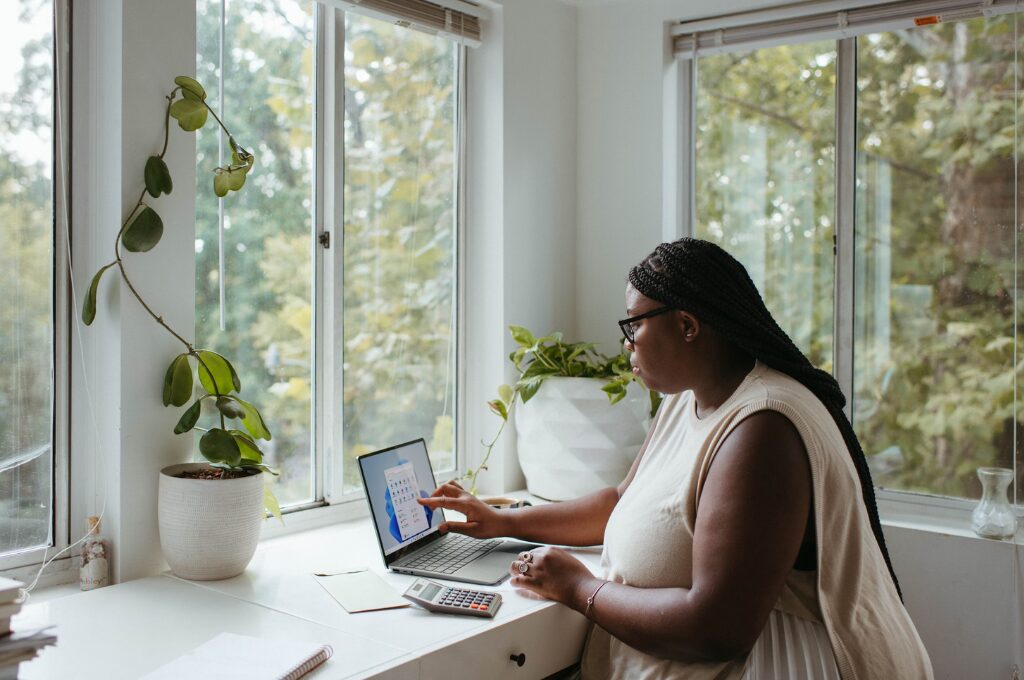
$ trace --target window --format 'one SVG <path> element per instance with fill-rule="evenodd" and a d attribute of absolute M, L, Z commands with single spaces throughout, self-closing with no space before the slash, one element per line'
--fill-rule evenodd
<path fill-rule="evenodd" d="M 268 464 L 283 471 L 273 489 L 284 507 L 298 508 L 361 492 L 355 456 L 420 436 L 426 438 L 436 472 L 449 475 L 457 466 L 455 447 L 456 399 L 458 97 L 463 47 L 454 40 L 363 15 L 290 0 L 257 3 L 197 1 L 197 74 L 215 99 L 224 69 L 222 114 L 239 141 L 256 153 L 256 166 L 244 190 L 219 201 L 210 192 L 208 172 L 227 145 L 211 125 L 199 131 L 196 244 L 196 318 L 198 343 L 221 351 L 233 361 L 245 389 L 259 405 L 274 437 L 266 448 Z M 344 101 L 343 114 L 327 120 L 328 101 Z M 334 168 L 341 168 L 341 182 L 331 185 Z M 326 371 L 328 355 L 339 367 Z M 342 205 L 343 211 L 327 210 L 328 203 Z"/>
<path fill-rule="evenodd" d="M 909 30 L 869 34 L 857 38 L 857 133 L 854 350 L 854 425 L 866 451 L 871 454 L 876 485 L 976 499 L 981 490 L 974 470 L 980 466 L 1013 467 L 1017 404 L 1014 396 L 1016 235 L 1015 80 L 1014 14 Z"/>
<path fill-rule="evenodd" d="M 676 28 L 675 47 L 696 86 L 682 85 L 695 114 L 690 142 L 695 156 L 692 234 L 718 242 L 744 262 L 778 321 L 816 365 L 835 372 L 850 400 L 849 411 L 879 488 L 971 499 L 981 497 L 975 468 L 992 465 L 1014 468 L 1022 484 L 1017 438 L 1021 432 L 1017 328 L 1020 263 L 1018 158 L 1020 17 L 1007 2 L 999 8 L 966 7 L 935 17 L 927 2 L 913 2 L 814 15 L 814 4 L 745 25 L 710 26 L 714 21 Z"/>
<path fill-rule="evenodd" d="M 65 243 L 57 227 L 55 204 L 54 44 L 55 2 L 5 3 L 0 8 L 0 172 L 0 278 L 0 374 L 0 530 L 0 557 L 27 556 L 32 552 L 61 542 L 56 524 L 62 520 L 57 507 L 66 507 L 67 497 L 58 498 L 55 480 L 63 466 L 63 447 L 57 445 L 54 430 L 63 396 L 56 388 L 55 374 L 61 374 L 55 349 L 59 306 L 55 302 L 55 244 Z M 4 566 L 18 566 L 18 558 L 4 560 Z"/>
<path fill-rule="evenodd" d="M 814 43 L 713 56 L 701 60 L 697 94 L 696 179 L 696 235 L 720 244 L 744 264 L 783 329 L 816 365 L 830 370 L 832 359 L 834 265 L 832 258 L 835 206 L 835 42 Z"/>

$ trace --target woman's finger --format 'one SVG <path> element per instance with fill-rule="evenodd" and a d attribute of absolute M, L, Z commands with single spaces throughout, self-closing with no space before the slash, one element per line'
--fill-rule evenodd
<path fill-rule="evenodd" d="M 444 496 L 451 497 L 458 497 L 464 493 L 464 489 L 457 483 L 453 479 L 439 486 L 432 492 L 431 497 L 440 497 Z"/>
<path fill-rule="evenodd" d="M 415 500 L 420 504 L 428 507 L 432 509 L 441 508 L 446 509 L 450 509 L 462 512 L 466 505 L 465 499 L 446 496 L 438 496 L 436 497 L 419 498 Z"/>

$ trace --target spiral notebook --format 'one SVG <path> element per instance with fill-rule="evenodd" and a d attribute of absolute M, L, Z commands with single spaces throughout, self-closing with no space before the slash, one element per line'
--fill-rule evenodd
<path fill-rule="evenodd" d="M 144 680 L 180 680 L 185 677 L 194 680 L 298 680 L 328 660 L 334 652 L 329 645 L 268 638 L 259 638 L 228 633 L 221 634 L 186 654 L 144 676 Z"/>

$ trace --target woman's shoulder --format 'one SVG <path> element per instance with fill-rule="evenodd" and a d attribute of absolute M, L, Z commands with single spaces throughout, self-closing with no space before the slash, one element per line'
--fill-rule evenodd
<path fill-rule="evenodd" d="M 789 404 L 804 404 L 809 405 L 820 404 L 820 400 L 801 382 L 789 375 L 758 361 L 751 374 L 752 378 L 751 382 L 752 388 L 748 396 L 753 399 L 768 399 L 780 401 Z"/>

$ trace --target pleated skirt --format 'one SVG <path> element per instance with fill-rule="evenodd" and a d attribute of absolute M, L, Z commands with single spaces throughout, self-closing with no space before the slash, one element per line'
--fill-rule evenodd
<path fill-rule="evenodd" d="M 820 623 L 801 618 L 773 608 L 765 627 L 750 653 L 742 680 L 841 680 L 825 626 Z"/>

